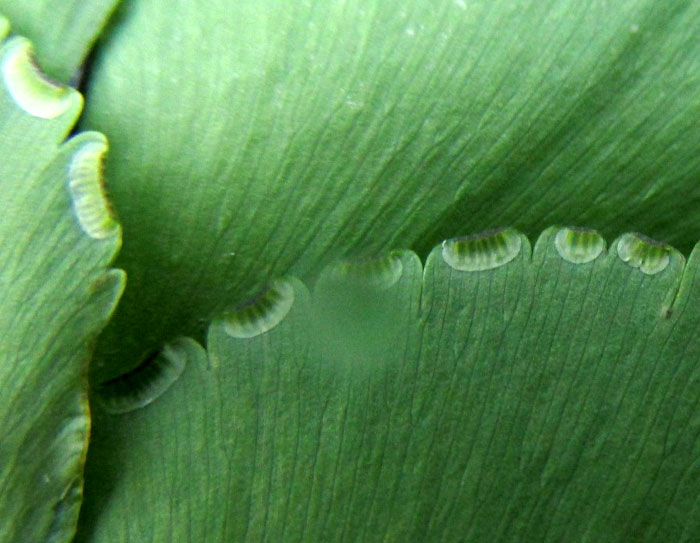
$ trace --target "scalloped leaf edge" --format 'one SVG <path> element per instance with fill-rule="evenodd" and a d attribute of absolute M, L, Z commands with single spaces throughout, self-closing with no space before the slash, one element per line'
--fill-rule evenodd
<path fill-rule="evenodd" d="M 439 256 L 455 273 L 462 274 L 467 279 L 473 274 L 493 272 L 520 257 L 531 264 L 535 252 L 542 250 L 543 243 L 552 243 L 565 265 L 580 266 L 592 265 L 599 258 L 612 252 L 621 262 L 640 273 L 651 276 L 673 269 L 681 271 L 679 286 L 669 293 L 669 301 L 662 309 L 662 314 L 671 315 L 674 301 L 684 289 L 682 277 L 687 269 L 686 259 L 680 252 L 664 243 L 653 240 L 639 233 L 624 233 L 607 246 L 603 237 L 594 229 L 573 226 L 563 227 L 553 226 L 543 231 L 533 245 L 524 234 L 513 228 L 498 229 L 446 240 L 432 250 L 427 260 Z M 150 404 L 171 387 L 183 372 L 188 352 L 193 348 L 204 349 L 194 339 L 181 337 L 164 346 L 161 351 L 150 356 L 132 371 L 103 384 L 100 389 L 101 403 L 110 413 L 125 413 Z M 305 284 L 292 276 L 274 282 L 251 300 L 223 313 L 211 321 L 210 326 L 221 326 L 232 339 L 244 341 L 259 337 L 275 329 L 288 315 L 295 301 L 295 288 Z M 365 283 L 367 287 L 382 290 L 392 287 L 400 279 L 405 261 L 415 260 L 425 272 L 427 261 L 422 263 L 417 254 L 409 250 L 395 250 L 373 259 L 347 260 L 331 263 L 321 272 L 320 281 L 331 280 L 336 283 L 346 280 Z M 700 241 L 692 251 L 689 262 L 700 264 Z"/>

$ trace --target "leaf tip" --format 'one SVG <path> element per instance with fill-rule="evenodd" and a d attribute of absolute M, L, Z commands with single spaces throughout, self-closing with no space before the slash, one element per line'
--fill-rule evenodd
<path fill-rule="evenodd" d="M 482 271 L 497 268 L 506 264 L 513 260 L 520 254 L 523 243 L 523 235 L 514 229 L 510 228 L 501 228 L 463 237 L 445 240 L 442 245 L 442 256 L 446 263 L 455 270 L 464 271 Z"/>
<path fill-rule="evenodd" d="M 194 345 L 197 349 L 202 349 L 192 339 L 182 337 L 164 345 L 162 349 L 145 358 L 143 362 L 132 371 L 103 383 L 98 390 L 98 396 L 102 405 L 107 412 L 114 414 L 126 413 L 147 406 L 163 394 L 175 383 L 182 373 L 191 355 L 190 351 Z"/>
<path fill-rule="evenodd" d="M 602 236 L 596 231 L 591 229 L 578 227 L 565 227 L 558 230 L 555 236 L 554 242 L 557 251 L 562 258 L 568 262 L 575 264 L 583 264 L 591 262 L 603 253 L 606 244 Z"/>
<path fill-rule="evenodd" d="M 378 289 L 388 289 L 399 281 L 403 274 L 402 251 L 393 251 L 385 255 L 374 258 L 368 258 L 357 260 L 346 260 L 331 265 L 324 271 L 324 275 L 331 281 L 343 281 L 348 279 L 362 283 Z"/>
<path fill-rule="evenodd" d="M 669 266 L 672 249 L 668 245 L 651 239 L 639 233 L 628 233 L 621 235 L 616 242 L 616 248 L 619 258 L 628 265 L 634 268 L 638 268 L 642 272 L 648 275 L 654 275 L 663 271 Z"/>
<path fill-rule="evenodd" d="M 272 330 L 283 320 L 290 311 L 294 303 L 295 297 L 294 286 L 290 280 L 285 279 L 277 281 L 263 293 L 244 305 L 225 313 L 222 318 L 224 330 L 230 337 L 245 339 L 254 337 Z"/>
<path fill-rule="evenodd" d="M 88 140 L 80 146 L 74 154 L 69 166 L 68 175 L 68 185 L 73 205 L 74 212 L 83 231 L 93 239 L 102 240 L 119 234 L 120 227 L 113 214 L 107 195 L 103 172 L 103 160 L 108 148 L 106 140 L 101 134 L 91 133 Z"/>
<path fill-rule="evenodd" d="M 0 40 L 2 40 L 6 38 L 9 33 L 10 29 L 10 24 L 8 19 L 2 15 L 0 15 Z"/>
<path fill-rule="evenodd" d="M 4 45 L 2 52 L 1 66 L 2 76 L 7 91 L 14 102 L 24 111 L 32 116 L 47 119 L 53 119 L 71 110 L 77 112 L 82 109 L 82 96 L 72 88 L 61 85 L 51 80 L 39 69 L 34 58 L 33 47 L 30 41 L 23 37 L 14 37 Z"/>

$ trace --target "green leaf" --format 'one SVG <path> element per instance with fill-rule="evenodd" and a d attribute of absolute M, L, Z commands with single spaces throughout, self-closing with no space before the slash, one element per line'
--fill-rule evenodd
<path fill-rule="evenodd" d="M 124 272 L 106 269 L 120 243 L 119 227 L 109 214 L 100 179 L 100 160 L 108 145 L 100 133 L 83 133 L 61 144 L 83 107 L 81 95 L 69 88 L 57 86 L 44 78 L 32 63 L 31 46 L 27 39 L 16 37 L 0 45 L 0 125 L 0 192 L 2 199 L 0 218 L 0 427 L 4 430 L 0 443 L 0 542 L 70 542 L 75 530 L 82 493 L 82 475 L 90 426 L 87 398 L 87 365 L 93 344 L 120 296 L 124 282 Z M 0 26 L 7 30 L 5 19 Z"/>
<path fill-rule="evenodd" d="M 0 12 L 9 18 L 16 33 L 26 36 L 36 45 L 38 62 L 46 73 L 57 80 L 66 83 L 80 76 L 79 71 L 92 46 L 120 0 L 0 0 Z"/>
<path fill-rule="evenodd" d="M 695 541 L 700 530 L 700 433 L 699 244 L 687 264 L 677 251 L 637 234 L 622 235 L 607 250 L 600 234 L 584 229 L 550 228 L 540 236 L 531 255 L 529 239 L 511 229 L 446 242 L 431 252 L 424 269 L 413 252 L 393 253 L 385 259 L 337 266 L 321 277 L 311 298 L 299 281 L 278 282 L 261 298 L 214 321 L 208 332 L 208 355 L 191 339 L 177 339 L 148 367 L 104 386 L 93 452 L 93 471 L 80 541 L 213 541 L 442 541 L 446 542 Z"/>
<path fill-rule="evenodd" d="M 145 353 L 180 334 L 202 336 L 204 325 L 219 310 L 250 295 L 269 279 L 289 272 L 306 280 L 335 258 L 369 255 L 396 247 L 412 247 L 422 254 L 444 237 L 512 223 L 532 236 L 554 222 L 589 224 L 611 237 L 637 228 L 688 251 L 700 234 L 699 139 L 700 2 L 643 0 L 606 1 L 551 0 L 389 0 L 281 2 L 272 0 L 212 1 L 204 8 L 190 1 L 142 0 L 125 4 L 123 16 L 98 56 L 90 86 L 85 125 L 105 132 L 116 150 L 106 165 L 115 204 L 124 225 L 126 242 L 118 263 L 129 272 L 130 286 L 100 349 L 109 366 L 95 369 L 105 379 L 137 365 Z"/>

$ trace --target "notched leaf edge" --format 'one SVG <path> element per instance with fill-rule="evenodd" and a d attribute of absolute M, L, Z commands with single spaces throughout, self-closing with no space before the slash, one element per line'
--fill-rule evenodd
<path fill-rule="evenodd" d="M 605 239 L 595 230 L 583 227 L 554 227 L 542 231 L 533 246 L 525 235 L 512 228 L 493 230 L 448 240 L 435 247 L 424 265 L 415 253 L 409 250 L 393 251 L 377 258 L 333 263 L 321 273 L 319 281 L 364 283 L 369 288 L 384 290 L 393 286 L 401 278 L 405 262 L 415 261 L 425 275 L 426 268 L 432 265 L 446 265 L 466 281 L 474 274 L 492 273 L 517 260 L 522 260 L 525 266 L 533 265 L 534 257 L 544 251 L 546 257 L 561 259 L 562 265 L 581 266 L 593 265 L 598 259 L 611 256 L 630 268 L 631 273 L 642 273 L 650 279 L 671 274 L 667 279 L 672 286 L 660 311 L 660 317 L 671 317 L 679 292 L 687 292 L 686 261 L 681 253 L 667 245 L 637 233 L 626 233 L 615 239 L 607 249 Z M 99 393 L 102 405 L 110 413 L 125 413 L 149 405 L 169 389 L 182 373 L 188 358 L 198 358 L 204 349 L 191 338 L 180 337 L 149 356 L 133 371 L 102 384 Z M 248 302 L 223 313 L 212 321 L 209 327 L 221 327 L 232 341 L 246 341 L 267 334 L 282 323 L 293 307 L 298 289 L 308 290 L 297 278 L 288 277 L 276 281 Z M 700 266 L 700 242 L 689 257 L 694 267 Z M 204 368 L 217 370 L 218 361 L 210 354 Z"/>

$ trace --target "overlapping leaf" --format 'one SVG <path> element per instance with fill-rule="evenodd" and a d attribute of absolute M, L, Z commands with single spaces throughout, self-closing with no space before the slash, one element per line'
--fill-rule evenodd
<path fill-rule="evenodd" d="M 82 474 L 90 425 L 87 397 L 87 368 L 91 347 L 121 294 L 124 281 L 123 272 L 106 269 L 120 243 L 119 227 L 109 214 L 101 183 L 100 160 L 107 147 L 103 135 L 87 132 L 61 144 L 81 111 L 82 97 L 74 90 L 56 86 L 44 79 L 32 63 L 30 43 L 23 38 L 11 38 L 0 46 L 0 156 L 0 326 L 0 429 L 0 542 L 70 542 L 75 530 L 82 492 Z M 2 19 L 3 38 L 9 25 Z"/>
<path fill-rule="evenodd" d="M 186 0 L 140 0 L 129 4 L 96 63 L 85 125 L 106 132 L 115 151 L 107 166 L 116 208 L 123 219 L 126 241 L 120 262 L 133 280 L 100 352 L 112 365 L 96 372 L 108 378 L 138 364 L 144 354 L 175 335 L 202 330 L 215 311 L 250 294 L 270 277 L 290 272 L 306 279 L 332 259 L 404 246 L 426 251 L 442 237 L 510 223 L 532 235 L 553 222 L 589 223 L 611 236 L 636 228 L 688 250 L 700 234 L 699 148 L 700 1 L 622 0 L 618 1 L 528 0 L 388 0 L 281 2 L 270 0 L 218 0 L 202 5 Z"/>
<path fill-rule="evenodd" d="M 0 12 L 9 18 L 13 25 L 14 31 L 31 39 L 37 48 L 38 61 L 47 74 L 60 81 L 68 82 L 77 77 L 82 64 L 119 0 L 0 0 Z"/>
<path fill-rule="evenodd" d="M 193 340 L 177 339 L 149 364 L 104 388 L 94 455 L 93 493 L 87 501 L 81 541 L 150 542 L 190 541 L 419 542 L 695 541 L 700 530 L 700 430 L 699 249 L 686 264 L 678 252 L 635 234 L 623 235 L 607 251 L 602 237 L 590 230 L 553 228 L 541 234 L 531 255 L 528 239 L 512 230 L 448 242 L 432 251 L 423 271 L 414 253 L 395 253 L 383 260 L 333 267 L 318 283 L 312 298 L 298 281 L 279 282 L 261 298 L 216 320 L 209 329 L 207 354 Z"/>

